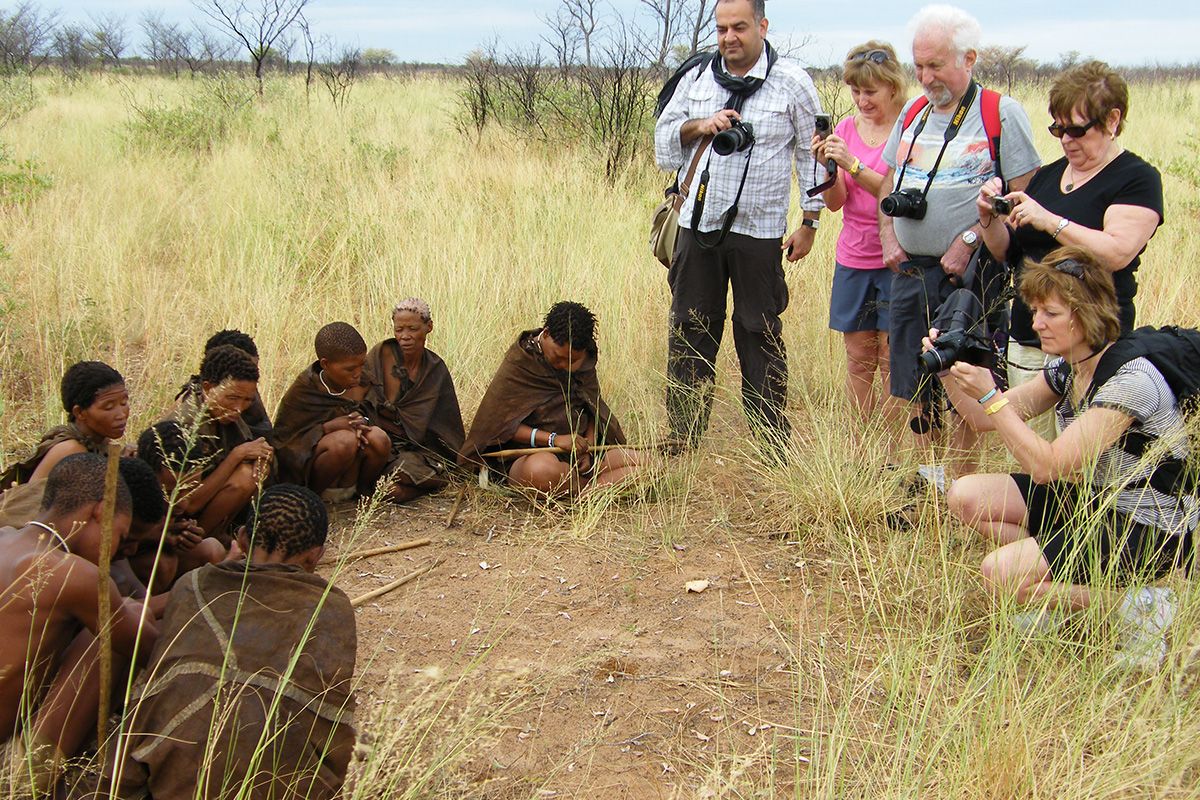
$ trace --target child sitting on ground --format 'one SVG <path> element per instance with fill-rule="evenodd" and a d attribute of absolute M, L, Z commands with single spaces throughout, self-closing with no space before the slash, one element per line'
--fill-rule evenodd
<path fill-rule="evenodd" d="M 364 370 L 367 352 L 366 342 L 354 327 L 344 322 L 333 322 L 320 329 L 314 339 L 317 359 L 298 376 L 283 398 L 277 411 L 272 439 L 277 451 L 281 480 L 306 485 L 320 494 L 332 488 L 342 490 L 336 495 L 370 494 L 388 462 L 391 451 L 391 441 L 385 431 L 371 424 L 365 400 L 375 378 Z"/>

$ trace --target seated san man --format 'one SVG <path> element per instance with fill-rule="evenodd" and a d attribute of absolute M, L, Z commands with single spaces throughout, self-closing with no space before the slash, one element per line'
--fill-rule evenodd
<path fill-rule="evenodd" d="M 122 375 L 110 366 L 99 361 L 85 361 L 74 364 L 65 371 L 61 383 L 61 400 L 68 417 L 67 423 L 48 429 L 30 457 L 11 466 L 0 475 L 0 493 L 14 486 L 45 479 L 56 464 L 68 455 L 86 452 L 104 454 L 108 442 L 123 437 L 129 415 L 129 397 Z"/>
<path fill-rule="evenodd" d="M 367 395 L 374 378 L 364 367 L 368 348 L 360 333 L 347 322 L 335 322 L 322 327 L 316 335 L 314 343 L 317 359 L 297 377 L 284 396 L 277 410 L 272 440 L 277 452 L 281 480 L 308 486 L 319 494 L 335 488 L 337 497 L 371 494 L 390 457 L 391 441 L 385 431 L 373 425 L 368 415 Z"/>
<path fill-rule="evenodd" d="M 622 428 L 602 398 L 596 370 L 595 316 L 581 304 L 563 301 L 552 306 L 542 327 L 522 332 L 508 351 L 481 401 L 460 456 L 460 464 L 478 466 L 486 465 L 507 476 L 509 483 L 551 495 L 579 492 L 587 482 L 608 486 L 632 474 L 640 465 L 636 453 L 620 446 L 596 456 L 588 451 L 595 445 L 623 445 L 626 441 Z M 483 457 L 486 452 L 513 448 L 558 448 L 561 452 L 548 451 L 502 459 Z"/>
<path fill-rule="evenodd" d="M 249 355 L 232 345 L 221 345 L 206 352 L 199 371 L 200 393 L 185 395 L 162 421 L 175 424 L 179 436 L 187 443 L 188 463 L 179 466 L 182 471 L 169 476 L 160 471 L 159 476 L 168 492 L 184 475 L 188 478 L 186 490 L 179 499 L 177 514 L 194 519 L 205 533 L 227 547 L 231 541 L 231 524 L 246 508 L 270 474 L 274 450 L 263 437 L 255 437 L 241 417 L 257 396 L 258 368 Z M 142 447 L 143 434 L 139 439 L 139 452 Z"/>
<path fill-rule="evenodd" d="M 367 354 L 366 368 L 377 378 L 367 397 L 378 426 L 387 432 L 391 442 L 391 452 L 384 474 L 394 478 L 390 499 L 405 503 L 424 493 L 442 488 L 448 483 L 448 470 L 454 463 L 465 438 L 460 408 L 451 374 L 443 360 L 425 345 L 434 326 L 428 303 L 418 298 L 408 298 L 397 304 L 392 313 L 393 335 L 373 347 Z"/>
<path fill-rule="evenodd" d="M 190 800 L 194 797 L 317 800 L 338 797 L 354 747 L 352 682 L 356 656 L 356 620 L 348 597 L 313 572 L 323 553 L 328 519 L 321 500 L 310 489 L 281 483 L 265 491 L 238 538 L 248 558 L 207 566 L 188 574 L 174 587 L 145 681 L 129 704 L 128 742 L 119 797 L 152 797 L 156 800 Z"/>
<path fill-rule="evenodd" d="M 95 727 L 99 688 L 93 685 L 91 698 L 71 694 L 71 709 L 90 708 L 90 714 L 70 714 L 70 708 L 38 708 L 50 684 L 65 685 L 62 675 L 87 671 L 80 661 L 96 654 L 86 646 L 99 631 L 99 561 L 101 546 L 106 459 L 84 452 L 63 458 L 48 475 L 39 516 L 20 529 L 0 528 L 0 743 L 8 742 L 5 769 L 16 769 L 16 779 L 46 792 L 56 782 L 62 761 L 74 755 Z M 134 657 L 141 609 L 136 601 L 122 599 L 115 583 L 110 580 L 106 588 L 112 613 L 111 633 L 113 652 L 128 659 Z M 111 544 L 116 552 L 131 522 L 131 496 L 123 481 L 118 478 Z M 157 635 L 150 615 L 142 628 L 136 652 L 143 662 Z M 70 694 L 51 689 L 51 697 Z"/>
<path fill-rule="evenodd" d="M 256 344 L 250 335 L 236 329 L 224 329 L 210 336 L 203 347 L 205 353 L 216 347 L 228 345 L 235 347 L 247 354 L 256 366 L 259 364 L 259 354 Z M 260 394 L 256 392 L 255 396 L 249 407 L 241 413 L 241 418 L 255 438 L 268 436 L 272 430 L 272 424 Z M 200 375 L 196 374 L 189 377 L 176 396 L 176 400 L 182 400 L 188 395 L 198 394 L 202 391 Z"/>

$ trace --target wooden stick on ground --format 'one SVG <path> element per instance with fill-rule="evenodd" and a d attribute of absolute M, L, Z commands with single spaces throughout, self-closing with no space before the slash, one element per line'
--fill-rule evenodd
<path fill-rule="evenodd" d="M 465 484 L 459 487 L 459 488 L 445 524 L 446 529 L 454 526 L 455 521 L 463 502 L 468 487 Z"/>
<path fill-rule="evenodd" d="M 429 538 L 424 538 L 398 543 L 398 544 L 354 551 L 344 556 L 347 561 L 407 550 L 428 545 L 433 541 Z M 322 564 L 335 563 L 344 558 L 340 556 L 324 559 L 318 563 Z"/>
<path fill-rule="evenodd" d="M 541 453 L 564 454 L 571 451 L 560 447 L 527 447 L 523 448 L 515 448 L 496 451 L 480 454 L 486 458 L 506 458 Z M 589 448 L 588 453 L 604 452 L 617 449 L 638 450 L 648 450 L 657 449 L 664 446 L 663 444 L 633 445 L 614 445 L 597 445 Z"/>
<path fill-rule="evenodd" d="M 108 446 L 104 494 L 102 508 L 98 579 L 99 681 L 99 702 L 97 724 L 97 736 L 98 750 L 102 757 L 106 745 L 112 685 L 111 619 L 112 615 L 111 598 L 109 586 L 113 545 L 113 527 L 121 451 L 120 443 L 110 442 Z"/>
<path fill-rule="evenodd" d="M 356 608 L 370 601 L 390 592 L 430 571 L 441 564 L 443 559 L 439 558 L 422 567 L 392 582 L 359 596 L 351 601 L 351 605 Z"/>

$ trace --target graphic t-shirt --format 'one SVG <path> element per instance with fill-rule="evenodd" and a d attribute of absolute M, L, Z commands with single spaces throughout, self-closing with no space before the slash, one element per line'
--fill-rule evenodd
<path fill-rule="evenodd" d="M 995 170 L 983 125 L 980 91 L 971 105 L 958 133 L 947 145 L 927 196 L 928 210 L 924 220 L 894 218 L 894 229 L 900 245 L 911 256 L 941 257 L 960 234 L 979 220 L 975 202 L 982 184 L 994 176 Z M 884 158 L 899 180 L 901 165 L 910 158 L 902 184 L 893 188 L 923 190 L 945 141 L 945 133 L 956 107 L 944 114 L 932 109 L 919 136 L 913 142 L 913 135 L 924 113 L 918 114 L 906 131 L 901 131 L 908 109 L 916 99 L 905 105 L 885 147 Z M 1000 101 L 1002 171 L 1007 178 L 1023 175 L 1037 168 L 1042 163 L 1033 142 L 1029 120 L 1020 103 L 1005 95 Z"/>

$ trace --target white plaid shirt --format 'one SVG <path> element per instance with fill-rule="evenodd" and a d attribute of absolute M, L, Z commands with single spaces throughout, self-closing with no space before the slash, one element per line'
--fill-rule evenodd
<path fill-rule="evenodd" d="M 793 162 L 800 187 L 805 190 L 827 178 L 823 167 L 814 181 L 814 160 L 809 146 L 814 130 L 814 115 L 823 111 L 811 77 L 792 59 L 779 58 L 763 86 L 746 101 L 740 116 L 752 125 L 756 139 L 737 216 L 730 231 L 756 238 L 779 239 L 786 235 Z M 700 140 L 685 149 L 680 142 L 680 130 L 687 120 L 709 118 L 724 107 L 731 93 L 718 85 L 707 61 L 700 75 L 694 71 L 683 77 L 655 127 L 656 164 L 663 170 L 683 169 L 682 181 Z M 710 182 L 699 230 L 706 232 L 719 229 L 721 217 L 735 198 L 745 165 L 746 152 L 721 156 L 712 152 L 711 143 L 696 169 L 688 197 L 680 212 L 680 226 L 691 228 L 693 203 L 705 164 L 709 162 Z M 747 76 L 762 78 L 767 72 L 766 48 Z M 822 199 L 802 196 L 801 205 L 805 211 L 818 211 L 825 207 Z"/>

